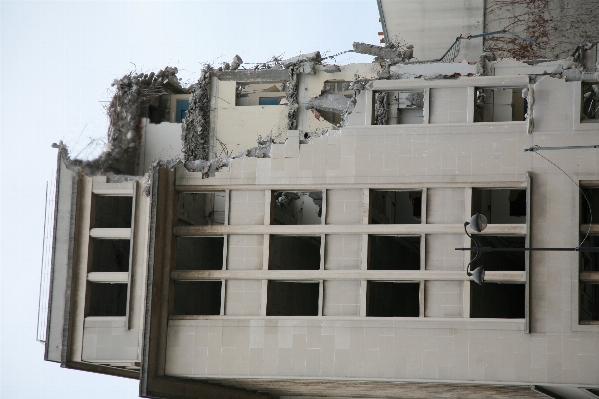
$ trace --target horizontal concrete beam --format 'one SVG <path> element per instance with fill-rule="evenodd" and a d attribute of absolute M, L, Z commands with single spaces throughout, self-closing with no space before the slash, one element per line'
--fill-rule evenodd
<path fill-rule="evenodd" d="M 408 79 L 384 80 L 378 80 L 371 82 L 372 90 L 378 91 L 383 90 L 419 89 L 445 87 L 527 87 L 529 82 L 528 75 L 522 76 L 509 76 L 511 77 L 499 76 L 469 77 L 465 77 L 457 79 L 434 80 Z"/>
<path fill-rule="evenodd" d="M 186 184 L 191 179 L 183 178 L 177 180 L 175 189 L 180 192 L 210 191 L 229 190 L 250 190 L 254 191 L 259 190 L 297 191 L 331 189 L 360 189 L 401 190 L 431 188 L 467 188 L 471 187 L 482 188 L 526 188 L 526 182 L 523 175 L 522 181 L 468 182 L 464 181 L 456 182 L 399 183 L 387 184 L 376 184 L 371 183 L 357 184 L 353 183 L 341 184 L 321 183 L 323 184 L 297 184 L 293 185 L 259 184 L 240 184 L 218 185 L 208 185 L 214 181 L 208 179 L 197 178 L 200 184 Z M 182 171 L 181 174 L 192 176 L 201 172 L 190 172 Z"/>
<path fill-rule="evenodd" d="M 595 234 L 599 233 L 599 226 L 594 224 L 593 225 L 592 224 L 589 232 L 589 225 L 587 224 L 583 224 L 585 225 L 580 225 L 580 233 L 585 234 L 588 232 L 590 233 L 588 234 Z"/>
<path fill-rule="evenodd" d="M 424 224 L 402 225 L 390 225 L 375 224 L 371 225 L 252 225 L 231 225 L 193 226 L 176 226 L 173 233 L 177 236 L 207 236 L 237 234 L 256 234 L 260 235 L 271 234 L 304 235 L 337 234 L 363 234 L 396 235 L 443 234 L 464 234 L 464 227 L 460 224 Z M 526 224 L 497 224 L 489 225 L 481 235 L 526 235 Z"/>
<path fill-rule="evenodd" d="M 279 280 L 302 281 L 335 280 L 365 280 L 388 281 L 418 281 L 423 280 L 434 281 L 461 281 L 470 280 L 465 271 L 436 271 L 414 270 L 297 270 L 177 270 L 171 272 L 171 278 L 175 280 L 219 280 L 223 279 L 240 280 Z M 525 283 L 525 272 L 503 271 L 485 272 L 485 281 L 492 282 L 502 282 Z"/>
<path fill-rule="evenodd" d="M 594 283 L 599 284 L 599 272 L 581 272 L 580 275 L 580 282 L 585 283 Z"/>
<path fill-rule="evenodd" d="M 131 235 L 131 228 L 92 228 L 90 231 L 90 237 L 101 239 L 130 239 Z"/>
<path fill-rule="evenodd" d="M 284 69 L 267 69 L 263 70 L 246 70 L 224 71 L 217 74 L 217 78 L 221 81 L 234 81 L 248 83 L 257 83 L 280 82 L 289 80 L 290 76 L 288 70 Z"/>
<path fill-rule="evenodd" d="M 90 282 L 101 283 L 129 283 L 129 272 L 89 272 L 86 279 Z"/>

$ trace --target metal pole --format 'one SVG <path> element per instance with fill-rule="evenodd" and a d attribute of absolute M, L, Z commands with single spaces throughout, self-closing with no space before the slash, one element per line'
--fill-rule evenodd
<path fill-rule="evenodd" d="M 568 248 L 503 248 L 481 247 L 474 247 L 472 248 L 455 248 L 455 250 L 467 251 L 478 252 L 505 252 L 528 251 L 559 251 L 582 252 L 599 252 L 599 247 L 590 247 Z"/>
<path fill-rule="evenodd" d="M 555 150 L 576 149 L 584 149 L 599 148 L 599 145 L 587 145 L 585 146 L 566 146 L 550 147 L 546 147 L 534 146 L 527 148 L 524 149 L 524 152 L 535 152 L 539 150 Z"/>

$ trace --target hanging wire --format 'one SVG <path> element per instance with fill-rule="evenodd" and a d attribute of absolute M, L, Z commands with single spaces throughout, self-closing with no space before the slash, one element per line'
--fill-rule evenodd
<path fill-rule="evenodd" d="M 590 217 L 590 221 L 588 229 L 586 235 L 577 248 L 578 250 L 588 237 L 590 233 L 593 220 L 592 209 L 590 202 L 586 195 L 577 182 L 573 179 L 561 168 L 553 162 L 538 152 L 541 148 L 540 146 L 537 145 L 530 147 L 529 151 L 530 151 L 540 156 L 547 161 L 553 165 L 558 169 L 576 185 L 584 197 L 587 203 L 589 210 Z"/>

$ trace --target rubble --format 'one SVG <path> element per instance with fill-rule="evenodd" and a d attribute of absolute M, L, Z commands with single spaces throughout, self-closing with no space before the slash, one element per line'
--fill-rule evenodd
<path fill-rule="evenodd" d="M 206 160 L 209 158 L 210 113 L 211 81 L 213 70 L 210 65 L 206 65 L 203 69 L 197 83 L 191 86 L 190 105 L 181 127 L 182 131 L 181 139 L 183 144 L 182 150 L 184 155 L 185 161 Z"/>
<path fill-rule="evenodd" d="M 235 56 L 231 62 L 230 67 L 230 69 L 234 71 L 239 69 L 238 68 L 243 64 L 243 61 L 239 55 L 235 55 Z"/>
<path fill-rule="evenodd" d="M 349 100 L 339 92 L 329 89 L 325 89 L 321 91 L 320 96 L 313 98 L 309 100 L 305 107 L 309 110 L 313 109 L 336 112 L 337 113 L 341 113 L 345 111 L 347 107 Z"/>

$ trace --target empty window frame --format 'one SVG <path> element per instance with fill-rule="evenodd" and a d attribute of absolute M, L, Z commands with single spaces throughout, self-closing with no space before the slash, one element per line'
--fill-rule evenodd
<path fill-rule="evenodd" d="M 220 236 L 214 237 L 176 237 L 177 250 L 176 259 L 176 269 L 181 270 L 223 270 L 223 264 L 224 237 Z"/>
<path fill-rule="evenodd" d="M 400 191 L 370 190 L 369 224 L 420 224 L 422 213 L 422 191 L 408 190 Z"/>
<path fill-rule="evenodd" d="M 294 192 L 272 191 L 271 224 L 276 225 L 309 225 L 322 224 L 322 206 L 323 196 L 322 191 L 303 192 L 295 191 Z"/>
<path fill-rule="evenodd" d="M 514 284 L 485 282 L 483 285 L 479 285 L 471 280 L 470 285 L 470 318 L 493 318 L 516 319 L 525 319 L 525 284 Z"/>
<path fill-rule="evenodd" d="M 222 281 L 174 281 L 173 287 L 174 292 L 173 315 L 220 315 L 221 309 L 221 301 Z"/>
<path fill-rule="evenodd" d="M 526 97 L 527 89 L 522 87 L 516 88 L 492 87 L 477 87 L 475 90 L 475 99 L 474 122 L 495 122 L 518 121 L 525 121 L 528 110 L 528 106 Z"/>
<path fill-rule="evenodd" d="M 126 316 L 127 302 L 127 297 L 128 285 L 120 283 L 88 283 L 87 288 L 87 297 L 88 301 L 87 306 L 87 316 Z"/>
<path fill-rule="evenodd" d="M 267 292 L 267 301 L 266 316 L 318 316 L 319 310 L 319 282 L 300 282 L 278 281 L 268 281 Z"/>
<path fill-rule="evenodd" d="M 88 256 L 91 261 L 89 272 L 128 272 L 130 267 L 130 240 L 126 239 L 110 239 L 90 238 L 90 247 Z"/>
<path fill-rule="evenodd" d="M 472 193 L 472 214 L 479 213 L 485 215 L 489 224 L 526 224 L 526 189 L 491 189 L 473 188 Z"/>
<path fill-rule="evenodd" d="M 308 103 L 312 112 L 317 120 L 323 120 L 336 125 L 340 124 L 342 120 L 342 114 L 347 108 L 349 101 L 353 96 L 353 91 L 349 89 L 350 82 L 341 80 L 333 80 L 329 81 L 325 81 L 322 92 L 319 96 L 311 99 Z"/>
<path fill-rule="evenodd" d="M 366 316 L 371 317 L 419 317 L 420 309 L 420 294 L 420 282 L 399 282 L 367 281 L 367 287 L 366 310 Z"/>
<path fill-rule="evenodd" d="M 420 246 L 421 236 L 397 236 L 375 235 L 368 235 L 368 270 L 420 270 Z"/>
<path fill-rule="evenodd" d="M 581 283 L 579 290 L 579 317 L 581 322 L 590 321 L 599 321 L 599 284 Z"/>
<path fill-rule="evenodd" d="M 132 196 L 95 195 L 93 195 L 93 201 L 92 210 L 93 208 L 92 228 L 130 228 L 132 223 L 133 200 Z"/>
<path fill-rule="evenodd" d="M 236 97 L 235 106 L 260 106 L 283 105 L 287 105 L 286 94 L 284 88 L 285 82 L 252 83 L 251 83 L 238 82 L 236 88 Z"/>
<path fill-rule="evenodd" d="M 593 218 L 593 224 L 599 219 L 599 188 L 581 187 L 584 195 L 580 194 L 580 224 L 587 224 L 591 223 L 591 211 Z M 588 208 L 590 203 L 590 209 Z"/>
<path fill-rule="evenodd" d="M 599 272 L 599 252 L 579 252 L 580 262 L 580 272 Z M 588 236 L 582 245 L 582 247 L 599 247 L 599 236 Z M 580 242 L 586 237 L 586 233 L 580 235 Z"/>
<path fill-rule="evenodd" d="M 486 255 L 477 262 L 484 266 L 485 271 L 525 271 L 525 251 L 496 251 Z M 478 240 L 483 247 L 500 248 L 525 248 L 525 236 L 502 236 L 480 235 L 473 236 Z M 471 252 L 471 258 L 474 259 L 476 252 Z M 472 265 L 475 267 L 478 265 Z"/>
<path fill-rule="evenodd" d="M 599 122 L 599 82 L 589 83 L 583 82 L 582 85 L 581 112 L 581 122 Z"/>
<path fill-rule="evenodd" d="M 320 270 L 321 236 L 300 236 L 278 235 L 271 235 L 269 246 L 270 253 L 269 260 L 269 270 Z"/>
<path fill-rule="evenodd" d="M 185 192 L 179 193 L 178 200 L 178 225 L 225 225 L 226 201 L 226 191 L 216 191 L 214 192 Z"/>
<path fill-rule="evenodd" d="M 400 91 L 380 91 L 374 93 L 374 106 L 373 125 L 379 125 L 412 124 L 424 124 L 425 94 L 425 90 L 402 90 Z"/>

